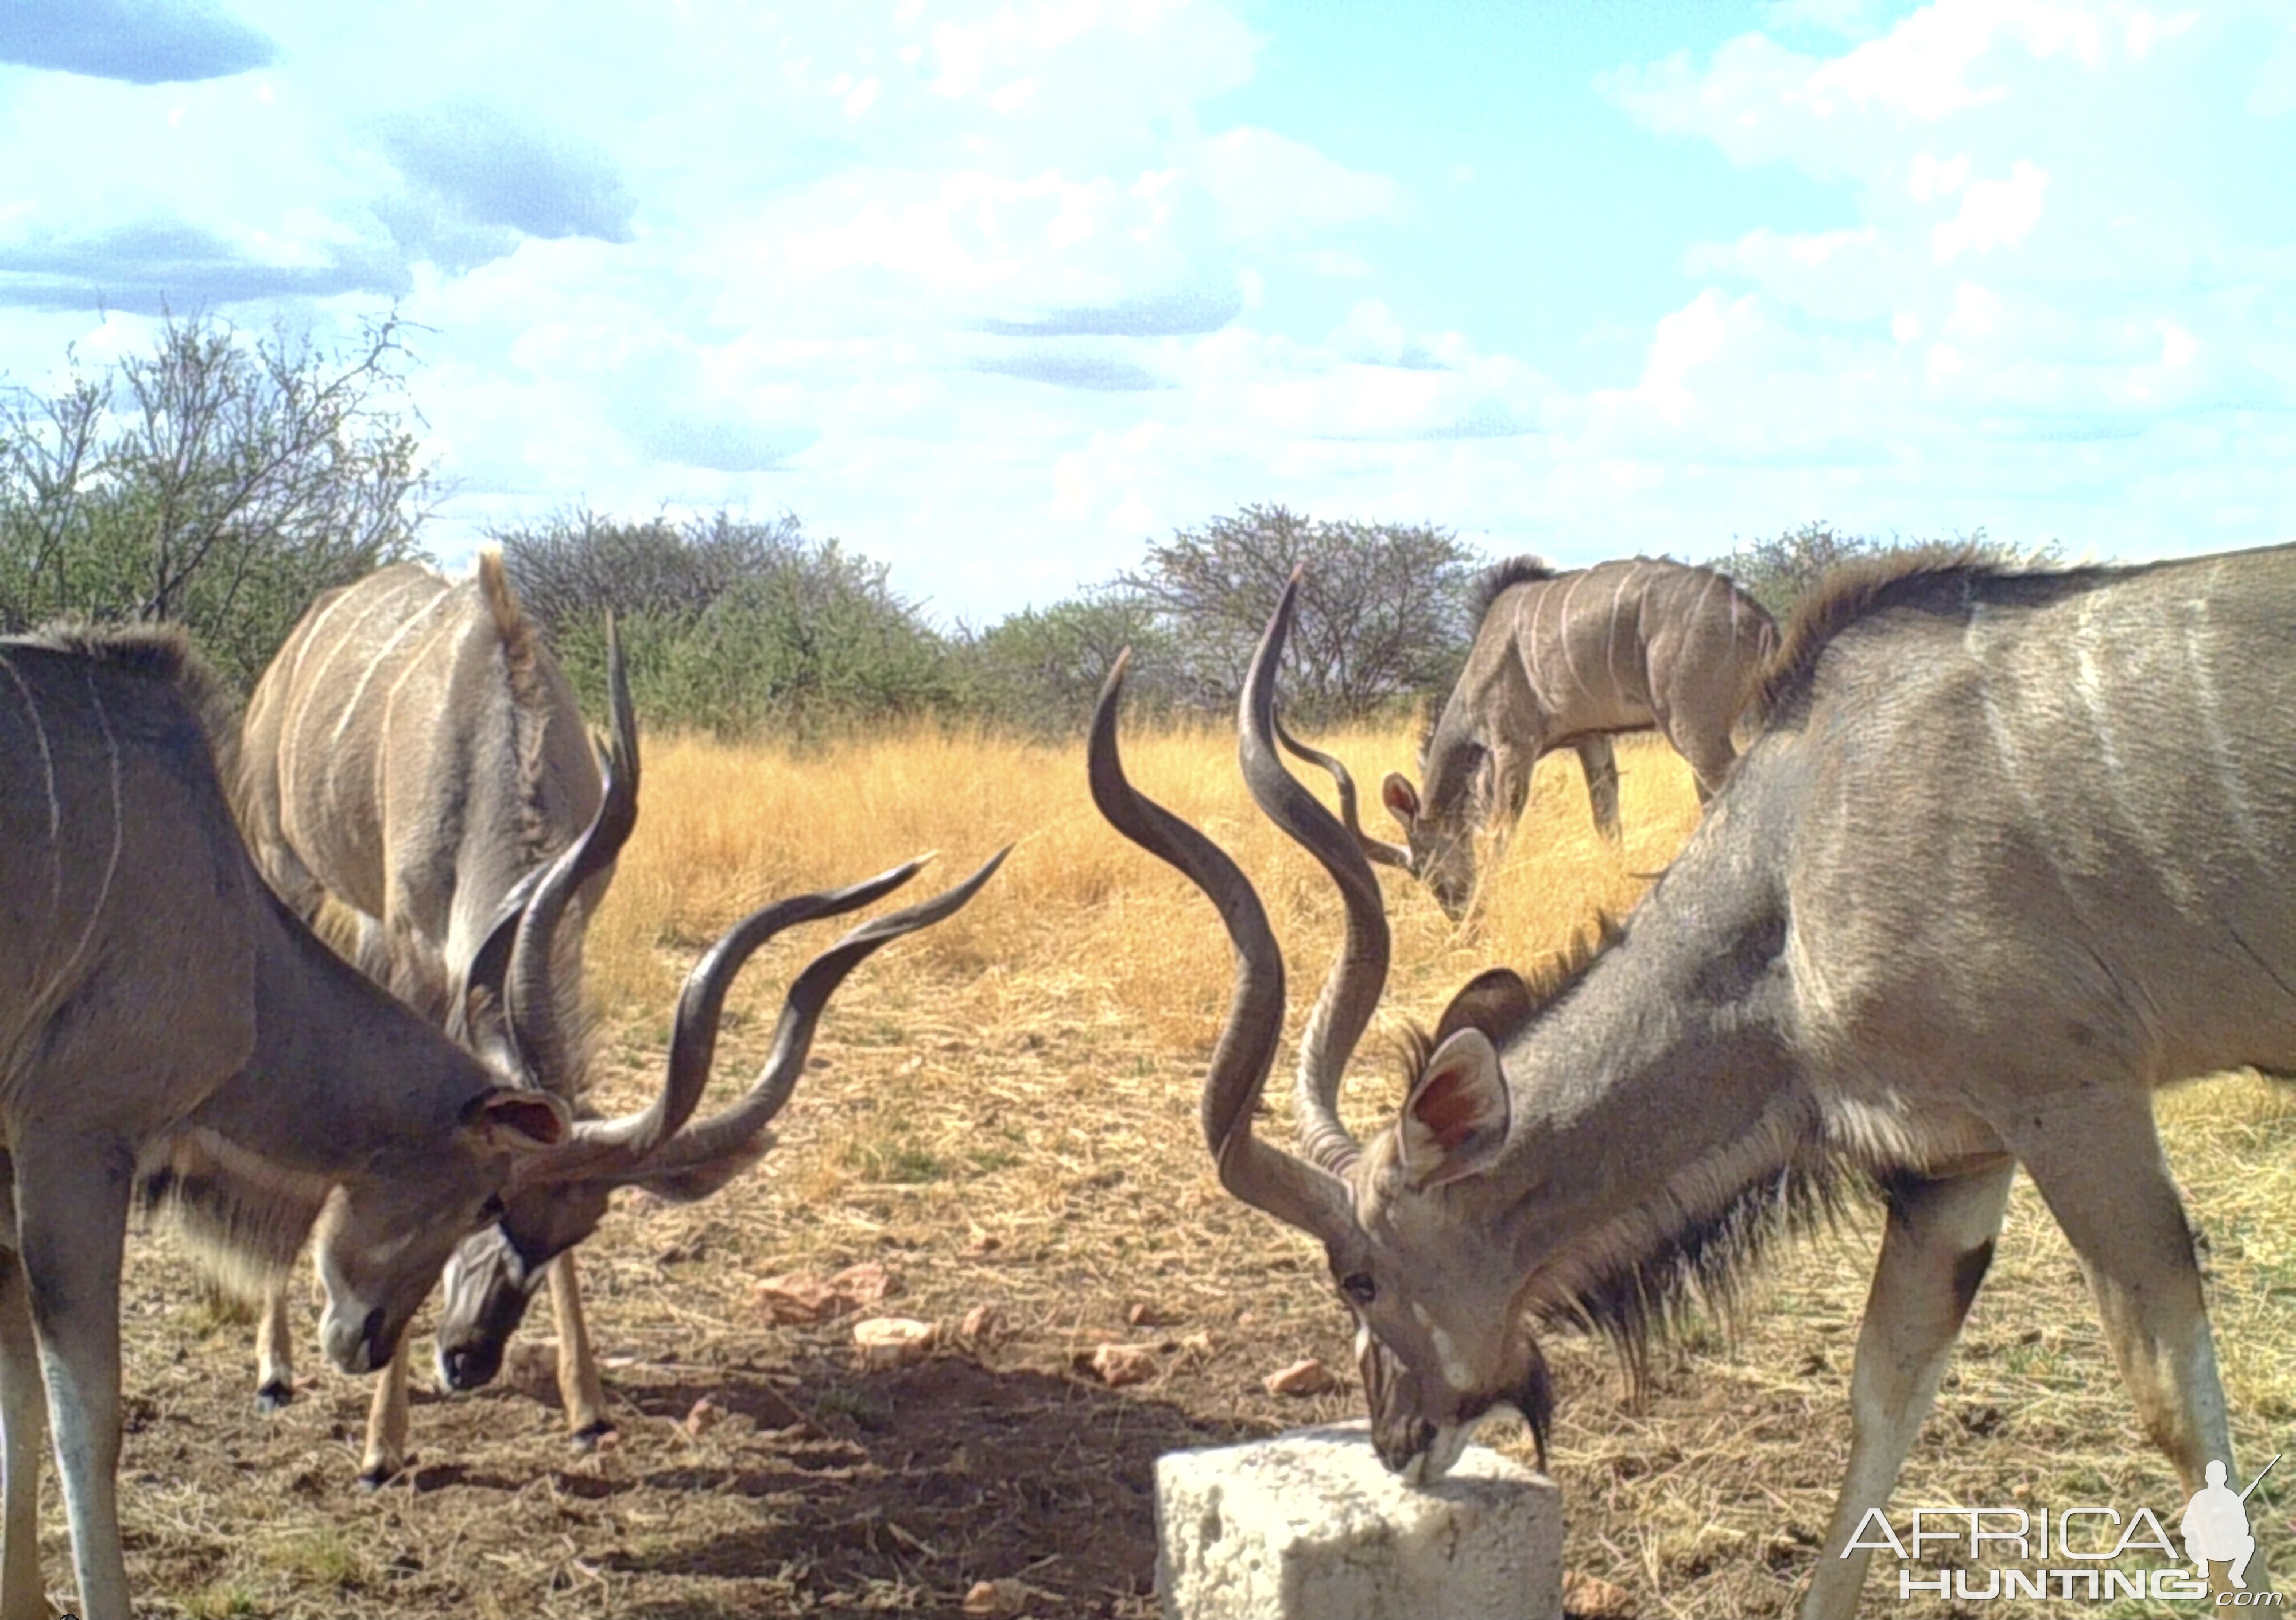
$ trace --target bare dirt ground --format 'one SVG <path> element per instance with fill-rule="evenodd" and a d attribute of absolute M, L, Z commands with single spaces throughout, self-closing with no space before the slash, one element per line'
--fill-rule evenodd
<path fill-rule="evenodd" d="M 1214 1021 L 1193 1003 L 1153 1027 L 1078 964 L 1045 961 L 1000 988 L 996 966 L 893 949 L 840 994 L 771 1156 L 713 1201 L 679 1207 L 628 1198 L 580 1255 L 619 1439 L 590 1453 L 568 1444 L 547 1375 L 415 1404 L 412 1472 L 377 1493 L 354 1483 L 369 1386 L 304 1360 L 310 1387 L 276 1418 L 255 1412 L 250 1329 L 210 1301 L 164 1232 L 132 1239 L 126 1326 L 130 1416 L 121 1487 L 132 1581 L 152 1615 L 687 1616 L 867 1611 L 958 1616 L 977 1582 L 998 1581 L 1011 1613 L 1133 1616 L 1154 1613 L 1152 1463 L 1159 1452 L 1359 1415 L 1342 1316 L 1313 1246 L 1222 1194 L 1195 1132 L 1196 1095 Z M 1805 1576 L 1847 1452 L 1849 1357 L 1878 1226 L 1871 1220 L 1775 1256 L 1740 1329 L 1702 1325 L 1660 1353 L 1648 1401 L 1629 1404 L 1606 1351 L 1567 1338 L 1549 1344 L 1562 1385 L 1554 1463 L 1568 1504 L 1570 1566 L 1620 1589 L 1620 1613 L 1711 1616 L 1784 1613 Z M 2149 1507 L 2172 1526 L 2184 1501 L 2166 1462 L 2137 1435 L 2072 1256 L 2022 1184 L 1997 1263 L 1896 1501 Z M 2170 1153 L 2210 1247 L 2214 1321 L 2246 1466 L 2296 1443 L 2296 1095 L 2247 1077 L 2198 1085 L 2164 1102 Z M 758 1278 L 870 1262 L 899 1285 L 878 1310 L 952 1324 L 983 1305 L 1002 1313 L 1004 1333 L 895 1371 L 858 1366 L 848 1316 L 809 1326 L 771 1325 L 752 1297 Z M 763 1056 L 781 984 L 824 937 L 772 949 L 725 1036 L 717 1094 L 731 1095 Z M 660 1018 L 618 1020 L 603 1042 L 609 1100 L 637 1096 L 659 1058 Z M 1215 988 L 1226 958 L 1207 906 L 1176 904 L 1152 951 L 1199 956 Z M 1893 1575 L 1876 1570 L 1867 1613 L 2136 1613 L 2141 1607 L 1898 1602 Z M 2296 1574 L 2292 1454 L 2254 1518 L 2268 1559 Z M 1279 1400 L 1261 1379 L 1308 1354 L 1349 1375 L 1331 1395 Z M 1144 1350 L 1152 1376 L 1112 1390 L 1077 1363 L 1105 1342 Z M 1370 1052 L 1356 1113 L 1392 1105 L 1394 1079 Z M 51 1485 L 44 1556 L 59 1589 L 70 1559 Z M 675 976 L 693 940 L 673 929 L 648 937 Z M 1528 1452 L 1519 1428 L 1487 1436 Z"/>

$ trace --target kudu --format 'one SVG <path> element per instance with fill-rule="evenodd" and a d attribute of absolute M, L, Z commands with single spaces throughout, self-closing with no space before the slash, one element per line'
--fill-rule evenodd
<path fill-rule="evenodd" d="M 471 579 L 454 583 L 416 563 L 399 563 L 318 597 L 283 644 L 250 697 L 241 749 L 240 814 L 259 869 L 308 921 L 333 902 L 355 929 L 354 959 L 369 975 L 444 1027 L 461 1016 L 452 988 L 467 981 L 484 938 L 514 896 L 578 836 L 600 803 L 600 781 L 572 691 L 515 600 L 496 552 L 487 551 Z M 580 949 L 588 918 L 611 877 L 608 868 L 574 899 L 552 963 L 524 961 L 512 977 L 528 993 L 507 998 L 528 1068 L 545 1088 L 578 1106 L 585 1093 Z M 570 1257 L 551 1273 L 561 1396 L 570 1431 L 584 1444 L 611 1428 Z M 374 1485 L 399 1471 L 406 1458 L 406 1362 L 403 1353 L 374 1391 L 361 1477 Z M 265 1299 L 258 1338 L 258 1403 L 270 1411 L 293 1397 L 292 1339 L 283 1293 Z M 476 1369 L 441 1353 L 439 1375 L 450 1388 L 477 1387 Z M 557 988 L 550 999 L 533 992 L 545 964 Z"/>
<path fill-rule="evenodd" d="M 1442 1474 L 1487 1409 L 1513 1403 L 1544 1447 L 1551 1401 L 1534 1322 L 1591 1324 L 1623 1346 L 1630 1369 L 1688 1297 L 1728 1301 L 1769 1239 L 1823 1214 L 1862 1182 L 1879 1186 L 1888 1212 L 1853 1373 L 1851 1457 L 1803 1611 L 1818 1618 L 1853 1611 L 1868 1555 L 1844 1552 L 1868 1511 L 1884 1506 L 1989 1260 L 2015 1166 L 2022 1164 L 2086 1267 L 2124 1384 L 2189 1493 L 2233 1451 L 2190 1230 L 2154 1130 L 2154 1089 L 2235 1066 L 2296 1072 L 2296 912 L 2284 894 L 2296 807 L 2284 719 L 2296 709 L 2296 547 L 2137 567 L 2019 574 L 1956 554 L 1840 577 L 1798 618 L 1756 697 L 1764 725 L 1677 858 L 1618 930 L 1539 983 L 1496 969 L 1463 988 L 1423 1044 L 1395 1124 L 1359 1144 L 1337 1115 L 1339 1084 L 1384 988 L 1390 940 L 1378 884 L 1357 844 L 1275 754 L 1274 683 L 1294 601 L 1286 590 L 1241 700 L 1241 765 L 1257 803 L 1326 868 L 1345 898 L 1345 942 L 1301 1038 L 1298 1085 L 1303 1158 L 1260 1142 L 1250 1125 L 1285 1013 L 1284 965 L 1254 890 L 1222 851 L 1127 783 L 1115 744 L 1121 665 L 1101 695 L 1088 752 L 1095 802 L 1124 834 L 1182 871 L 1218 904 L 1239 959 L 1237 983 L 1203 1097 L 1203 1128 L 1227 1189 L 1322 1240 L 1357 1335 L 1376 1447 L 1390 1467 L 1420 1480 Z"/>
<path fill-rule="evenodd" d="M 1776 628 L 1767 610 L 1721 573 L 1664 560 L 1633 558 L 1560 575 L 1538 559 L 1521 558 L 1496 566 L 1480 582 L 1475 617 L 1479 626 L 1462 674 L 1423 742 L 1419 758 L 1424 794 L 1398 772 L 1384 778 L 1382 800 L 1406 833 L 1406 846 L 1365 839 L 1369 858 L 1412 870 L 1454 920 L 1463 915 L 1476 880 L 1475 837 L 1480 823 L 1511 830 L 1522 812 L 1538 758 L 1567 743 L 1581 758 L 1596 827 L 1607 840 L 1620 838 L 1613 734 L 1656 728 L 1692 767 L 1702 803 L 1718 790 L 1737 753 L 1734 728 L 1758 675 L 1776 649 Z"/>
<path fill-rule="evenodd" d="M 130 1612 L 115 1497 L 120 1431 L 119 1297 L 124 1229 L 138 1187 L 219 1256 L 265 1273 L 291 1260 L 316 1225 L 326 1354 L 347 1372 L 384 1365 L 455 1242 L 521 1190 L 636 1162 L 676 1130 L 699 1100 L 706 1072 L 674 1070 L 649 1108 L 627 1118 L 573 1124 L 556 1099 L 511 1086 L 341 961 L 280 904 L 250 864 L 217 776 L 209 728 L 222 724 L 211 684 L 179 639 L 149 629 L 0 640 L 0 1118 L 7 1185 L 0 1268 L 0 1620 L 46 1616 L 37 1546 L 37 1460 L 52 1418 L 83 1615 L 124 1620 Z"/>
<path fill-rule="evenodd" d="M 764 1156 L 774 1141 L 767 1126 L 788 1100 L 806 1061 L 819 1009 L 848 970 L 887 940 L 939 920 L 963 906 L 1001 865 L 1010 848 L 999 851 L 960 885 L 917 906 L 873 920 L 839 940 L 793 981 L 775 1030 L 768 1060 L 743 1098 L 709 1118 L 694 1121 L 643 1164 L 583 1181 L 562 1182 L 510 1198 L 497 1222 L 467 1240 L 447 1262 L 437 1333 L 442 1362 L 463 1367 L 472 1387 L 491 1379 L 539 1278 L 554 1272 L 600 1225 L 615 1187 L 635 1184 L 673 1202 L 689 1202 L 711 1195 Z M 907 879 L 918 867 L 915 862 L 873 881 L 868 897 Z M 783 922 L 768 911 L 742 926 L 771 932 Z M 722 948 L 747 949 L 746 936 L 738 929 Z"/>

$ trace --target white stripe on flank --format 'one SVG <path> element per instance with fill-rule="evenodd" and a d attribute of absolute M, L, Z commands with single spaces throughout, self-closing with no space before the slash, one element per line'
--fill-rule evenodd
<path fill-rule="evenodd" d="M 449 598 L 449 593 L 442 592 L 403 622 L 375 652 L 360 675 L 335 725 L 331 738 L 330 778 L 344 737 L 372 679 L 402 640 Z"/>
<path fill-rule="evenodd" d="M 320 677 L 348 642 L 358 627 L 384 605 L 404 593 L 411 584 L 438 582 L 426 573 L 399 584 L 363 606 L 358 616 L 317 660 L 310 683 L 303 684 L 300 675 L 302 656 L 308 651 L 309 642 L 299 650 L 291 680 L 290 697 L 300 693 L 301 700 L 291 712 L 283 716 L 279 744 L 279 768 L 283 782 L 301 780 L 295 760 L 299 756 L 301 733 L 314 703 L 329 689 Z M 329 617 L 343 599 L 339 599 L 323 618 Z M 313 625 L 314 641 L 318 625 Z"/>
<path fill-rule="evenodd" d="M 291 684 L 294 677 L 299 676 L 304 660 L 324 625 L 357 591 L 356 585 L 347 585 L 340 590 L 335 597 L 311 624 L 298 645 L 290 673 Z"/>
<path fill-rule="evenodd" d="M 1610 667 L 1610 689 L 1622 702 L 1626 698 L 1626 682 L 1619 678 L 1619 603 L 1626 601 L 1626 586 L 1635 584 L 1635 576 L 1642 573 L 1642 558 L 1635 558 L 1619 576 L 1619 589 L 1610 593 L 1610 629 L 1605 636 L 1605 662 Z"/>
<path fill-rule="evenodd" d="M 1541 585 L 1541 594 L 1531 598 L 1530 621 L 1527 629 L 1523 623 L 1523 601 L 1529 592 L 1518 592 L 1514 610 L 1514 634 L 1516 645 L 1525 664 L 1535 706 L 1543 701 L 1544 683 L 1538 657 L 1538 607 L 1543 601 L 1546 586 Z"/>
<path fill-rule="evenodd" d="M 384 736 L 388 736 L 391 719 L 401 690 L 414 674 L 427 667 L 424 657 L 432 641 L 455 627 L 451 621 L 433 627 L 408 657 L 406 666 L 394 681 L 386 696 L 382 726 Z M 442 593 L 441 601 L 448 599 Z"/>
<path fill-rule="evenodd" d="M 2121 764 L 2114 739 L 2112 711 L 2098 657 L 2100 634 L 2095 622 L 2098 597 L 2093 594 L 2082 600 L 2078 612 L 2074 647 L 2076 664 L 2075 686 L 2087 709 L 2110 774 L 2114 798 L 2120 801 L 2122 790 Z"/>
<path fill-rule="evenodd" d="M 1700 593 L 1691 622 L 1693 626 L 1710 620 L 1708 602 L 1712 592 L 1718 586 L 1726 587 L 1726 582 L 1721 573 L 1710 571 Z"/>
<path fill-rule="evenodd" d="M 1575 666 L 1571 633 L 1570 606 L 1577 589 L 1584 583 L 1591 569 L 1576 575 L 1562 594 L 1557 615 L 1557 633 L 1560 640 L 1563 667 L 1572 683 L 1588 703 L 1595 701 L 1595 695 Z M 1554 708 L 1560 710 L 1564 706 L 1558 704 Z"/>
<path fill-rule="evenodd" d="M 2276 865 L 2261 835 L 2253 807 L 2238 777 L 2236 758 L 2223 723 L 2221 701 L 2203 649 L 2202 623 L 2209 605 L 2206 598 L 2194 598 L 2185 604 L 2194 611 L 2184 626 L 2185 649 L 2198 696 L 2198 717 L 2231 818 L 2247 851 L 2268 870 Z"/>
<path fill-rule="evenodd" d="M 0 669 L 5 670 L 22 697 L 35 732 L 42 762 L 49 817 L 49 842 L 53 868 L 51 919 L 62 915 L 62 858 L 61 841 L 61 806 L 58 784 L 49 740 L 34 695 L 11 660 L 0 655 Z"/>
<path fill-rule="evenodd" d="M 408 654 L 405 667 L 392 683 L 387 693 L 374 750 L 370 760 L 372 803 L 381 814 L 390 798 L 385 785 L 397 702 L 405 685 L 418 673 L 429 667 L 427 656 L 430 647 L 439 637 L 456 629 L 456 621 L 451 618 L 430 629 Z M 442 593 L 439 601 L 447 601 L 452 593 Z"/>

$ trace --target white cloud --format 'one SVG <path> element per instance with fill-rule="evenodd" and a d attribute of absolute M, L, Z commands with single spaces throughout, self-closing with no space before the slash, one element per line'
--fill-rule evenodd
<path fill-rule="evenodd" d="M 2035 164 L 2020 159 L 2008 179 L 1972 182 L 1964 194 L 1959 214 L 1931 230 L 1931 249 L 1939 263 L 1948 263 L 1964 254 L 2014 244 L 2026 238 L 2041 217 L 2048 176 Z"/>
<path fill-rule="evenodd" d="M 0 209 L 0 362 L 16 380 L 48 377 L 69 340 L 92 360 L 135 350 L 160 295 L 239 315 L 348 319 L 391 298 L 437 331 L 415 388 L 456 494 L 446 539 L 574 500 L 638 513 L 671 504 L 783 506 L 893 564 L 906 587 L 980 614 L 1062 593 L 1134 559 L 1142 536 L 1257 498 L 1339 515 L 1447 522 L 1496 549 L 1706 551 L 1814 517 L 1923 534 L 1957 528 L 2132 547 L 2261 539 L 2296 520 L 2284 472 L 2296 446 L 2296 231 L 2284 200 L 2296 70 L 2287 6 L 2172 12 L 2103 0 L 1941 0 L 1888 25 L 1859 0 L 1789 0 L 1775 29 L 1611 75 L 1611 95 L 1646 130 L 1800 176 L 1831 212 L 1734 219 L 1716 241 L 1679 243 L 1691 288 L 1639 333 L 1641 364 L 1618 386 L 1567 393 L 1531 354 L 1500 352 L 1492 310 L 1439 304 L 1393 270 L 1392 227 L 1423 210 L 1398 179 L 1339 161 L 1304 128 L 1222 121 L 1218 97 L 1250 78 L 1261 41 L 1216 0 L 917 0 L 767 13 L 726 0 L 666 8 L 464 0 L 331 14 L 266 0 L 240 8 L 278 56 L 261 74 L 145 86 L 22 71 L 0 100 L 0 155 L 16 181 Z M 57 127 L 86 132 L 69 163 L 46 160 Z"/>

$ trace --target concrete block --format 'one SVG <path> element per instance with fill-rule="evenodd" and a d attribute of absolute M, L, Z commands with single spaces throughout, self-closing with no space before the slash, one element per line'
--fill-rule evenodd
<path fill-rule="evenodd" d="M 1550 1480 L 1484 1446 L 1470 1446 L 1447 1477 L 1430 1488 L 1406 1487 L 1378 1460 L 1364 1422 L 1292 1432 L 1261 1443 L 1168 1453 L 1157 1462 L 1158 1582 L 1165 1620 L 1552 1620 L 1561 1616 L 1562 1521 L 1559 1490 Z"/>

